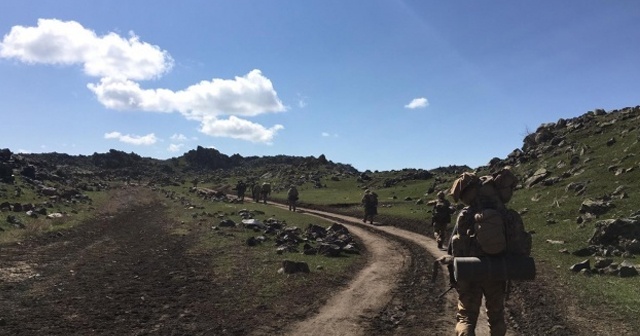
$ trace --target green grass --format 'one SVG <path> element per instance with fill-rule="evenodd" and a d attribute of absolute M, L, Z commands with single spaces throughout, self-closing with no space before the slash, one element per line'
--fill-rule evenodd
<path fill-rule="evenodd" d="M 3 212 L 0 221 L 0 227 L 5 231 L 0 231 L 0 242 L 20 241 L 26 237 L 40 234 L 44 232 L 63 230 L 70 228 L 82 222 L 95 215 L 96 209 L 108 204 L 110 196 L 109 192 L 83 192 L 89 197 L 90 201 L 82 201 L 73 203 L 66 201 L 51 201 L 48 197 L 37 194 L 24 180 L 21 176 L 17 176 L 14 184 L 2 184 L 2 189 L 0 193 L 0 203 L 5 202 L 26 204 L 30 203 L 38 207 L 46 203 L 52 206 L 45 206 L 48 214 L 59 212 L 66 215 L 61 218 L 48 219 L 45 215 L 38 215 L 36 218 L 27 216 L 25 212 Z M 8 216 L 15 216 L 24 226 L 24 228 L 18 228 L 6 221 Z M 16 196 L 16 190 L 20 190 L 19 196 Z"/>
<path fill-rule="evenodd" d="M 271 274 L 270 279 L 280 276 L 275 273 L 283 259 L 307 262 L 312 271 L 318 266 L 322 266 L 322 273 L 339 274 L 343 272 L 362 256 L 350 255 L 340 258 L 328 258 L 321 256 L 311 256 L 298 253 L 285 253 L 281 255 L 276 253 L 276 247 L 272 236 L 267 236 L 267 242 L 252 247 L 246 246 L 246 240 L 250 237 L 255 237 L 263 234 L 246 228 L 241 225 L 232 228 L 224 227 L 215 228 L 223 219 L 230 219 L 240 225 L 242 218 L 237 214 L 242 210 L 247 210 L 256 214 L 254 218 L 264 222 L 271 217 L 285 223 L 289 227 L 295 226 L 303 231 L 311 224 L 329 227 L 333 222 L 318 218 L 255 202 L 234 203 L 206 201 L 198 198 L 192 193 L 184 193 L 185 187 L 176 187 L 171 190 L 177 190 L 180 196 L 189 200 L 190 205 L 185 208 L 182 204 L 172 203 L 170 212 L 173 218 L 185 223 L 173 231 L 177 234 L 184 234 L 195 225 L 201 226 L 204 230 L 195 249 L 204 250 L 227 251 L 236 255 L 232 258 L 220 259 L 218 265 L 222 272 L 231 272 L 233 267 L 237 264 L 238 258 L 248 258 L 244 261 L 252 265 L 262 265 L 258 267 L 252 267 L 248 275 L 260 279 Z"/>
<path fill-rule="evenodd" d="M 292 290 L 298 292 L 306 290 L 318 300 L 331 292 L 325 288 L 333 288 L 344 283 L 365 260 L 364 255 L 346 254 L 337 258 L 330 258 L 319 255 L 305 255 L 301 253 L 277 253 L 273 236 L 269 236 L 267 241 L 256 246 L 249 246 L 245 243 L 249 237 L 255 237 L 263 234 L 239 226 L 231 228 L 218 228 L 218 223 L 224 219 L 231 219 L 238 223 L 242 222 L 238 212 L 245 209 L 254 212 L 256 219 L 263 221 L 269 218 L 274 218 L 291 226 L 296 226 L 303 230 L 312 223 L 328 228 L 333 222 L 255 202 L 235 203 L 203 200 L 188 191 L 192 184 L 187 180 L 183 185 L 171 186 L 153 191 L 144 188 L 133 191 L 120 185 L 112 190 L 100 192 L 86 192 L 92 200 L 91 206 L 83 204 L 56 205 L 55 210 L 72 210 L 78 213 L 62 219 L 48 220 L 43 217 L 36 219 L 25 219 L 26 229 L 8 229 L 0 234 L 0 242 L 19 241 L 31 235 L 38 235 L 54 230 L 66 230 L 99 214 L 116 213 L 131 203 L 160 201 L 164 205 L 170 234 L 193 237 L 195 242 L 187 253 L 208 255 L 216 281 L 222 282 L 230 291 L 219 299 L 221 309 L 226 310 L 230 308 L 251 311 L 263 306 L 269 307 L 286 305 L 285 301 Z M 306 262 L 311 270 L 311 274 L 279 274 L 278 270 L 285 259 Z M 176 194 L 173 199 L 166 197 L 168 190 Z M 22 195 L 29 199 L 38 195 Z"/>
<path fill-rule="evenodd" d="M 247 229 L 240 225 L 233 227 L 216 227 L 224 219 L 230 219 L 239 224 L 242 218 L 237 214 L 241 210 L 247 210 L 255 214 L 253 218 L 263 221 L 274 218 L 291 226 L 295 226 L 303 230 L 311 223 L 325 227 L 331 226 L 332 222 L 256 202 L 234 203 L 205 201 L 188 192 L 188 186 L 171 188 L 188 206 L 181 203 L 166 200 L 169 215 L 178 220 L 180 225 L 172 229 L 173 234 L 196 234 L 199 238 L 189 253 L 211 255 L 212 270 L 221 281 L 243 290 L 234 291 L 233 302 L 227 302 L 235 307 L 244 307 L 250 309 L 264 305 L 269 306 L 284 304 L 279 302 L 295 289 L 302 290 L 306 288 L 320 288 L 328 283 L 339 284 L 339 279 L 343 279 L 353 273 L 353 269 L 364 263 L 364 255 L 346 255 L 336 258 L 330 258 L 318 255 L 305 255 L 301 253 L 288 253 L 278 254 L 273 236 L 267 235 L 267 241 L 255 246 L 248 246 L 246 242 L 248 238 L 262 235 L 262 233 Z M 284 259 L 306 262 L 311 270 L 311 274 L 299 274 L 287 275 L 277 273 Z"/>

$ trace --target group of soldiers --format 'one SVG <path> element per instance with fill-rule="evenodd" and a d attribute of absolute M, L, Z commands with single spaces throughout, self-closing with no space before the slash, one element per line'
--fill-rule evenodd
<path fill-rule="evenodd" d="M 268 196 L 271 194 L 271 185 L 266 182 L 261 184 L 257 183 L 252 183 L 249 187 L 245 182 L 241 180 L 236 184 L 237 198 L 244 202 L 245 194 L 250 186 L 251 196 L 255 202 L 262 202 L 266 205 Z"/>
<path fill-rule="evenodd" d="M 458 306 L 456 330 L 456 335 L 462 336 L 469 335 L 475 335 L 475 330 L 483 295 L 485 299 L 491 334 L 501 336 L 506 334 L 506 326 L 504 318 L 504 304 L 507 288 L 507 281 L 484 280 L 482 281 L 464 281 L 456 283 L 455 287 L 458 293 Z M 452 242 L 448 232 L 452 217 L 457 209 L 447 200 L 445 191 L 439 191 L 434 201 L 429 203 L 433 205 L 431 223 L 438 248 L 455 257 L 457 253 L 451 249 Z M 465 235 L 461 228 L 468 226 L 468 223 L 480 210 L 474 196 L 468 196 L 477 191 L 468 188 L 464 190 L 454 185 L 449 192 L 455 201 L 460 201 L 464 206 L 457 218 L 451 237 L 458 235 Z M 364 210 L 363 222 L 373 224 L 374 216 L 378 214 L 378 195 L 368 188 L 360 200 Z M 267 198 L 271 192 L 271 185 L 267 183 L 260 184 L 254 183 L 251 187 L 253 199 L 257 202 L 267 203 Z M 292 184 L 287 193 L 287 200 L 290 211 L 296 211 L 296 206 L 299 196 L 297 188 Z M 244 201 L 244 195 L 247 187 L 241 180 L 236 187 L 239 199 Z M 507 192 L 510 196 L 516 186 L 514 185 L 500 192 Z"/>
<path fill-rule="evenodd" d="M 504 315 L 504 304 L 508 287 L 508 282 L 503 280 L 492 280 L 470 281 L 453 282 L 451 287 L 456 289 L 458 293 L 458 310 L 456 316 L 457 322 L 455 332 L 457 336 L 464 336 L 475 335 L 475 329 L 484 296 L 490 331 L 491 336 L 501 336 L 506 334 L 506 325 Z M 464 206 L 459 213 L 452 231 L 450 227 L 453 215 L 458 209 L 447 200 L 445 191 L 439 191 L 435 200 L 428 203 L 432 206 L 432 214 L 431 223 L 438 248 L 443 251 L 447 251 L 448 256 L 440 259 L 451 260 L 452 257 L 459 257 L 478 256 L 473 254 L 461 254 L 453 247 L 452 239 L 466 236 L 473 231 L 474 218 L 482 212 L 483 205 L 479 203 L 479 192 L 477 186 L 463 187 L 454 184 L 449 193 L 457 203 L 458 201 Z M 377 196 L 373 191 L 366 189 L 361 201 L 364 208 L 364 217 L 363 222 L 373 223 L 373 216 L 377 214 L 378 201 Z M 515 179 L 512 184 L 498 190 L 502 200 L 499 206 L 504 208 L 511 197 L 517 182 L 514 175 L 507 169 L 505 173 Z"/>
<path fill-rule="evenodd" d="M 251 196 L 255 202 L 262 202 L 267 205 L 267 200 L 271 193 L 271 183 L 265 182 L 261 184 L 257 183 L 251 183 Z M 287 199 L 290 211 L 296 211 L 299 194 L 297 189 L 295 185 L 291 185 L 287 193 Z M 244 201 L 245 194 L 248 188 L 247 184 L 243 180 L 239 180 L 236 186 L 237 197 L 240 201 Z"/>

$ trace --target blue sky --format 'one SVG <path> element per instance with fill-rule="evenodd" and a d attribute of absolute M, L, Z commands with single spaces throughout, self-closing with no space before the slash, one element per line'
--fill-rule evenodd
<path fill-rule="evenodd" d="M 115 149 L 161 159 L 179 156 L 199 146 L 215 148 L 225 154 L 318 156 L 322 154 L 334 162 L 347 163 L 362 171 L 410 168 L 429 169 L 452 164 L 485 165 L 493 156 L 502 158 L 521 145 L 523 137 L 543 123 L 579 116 L 598 107 L 608 110 L 640 105 L 640 1 L 434 1 L 428 0 L 308 1 L 290 0 L 256 1 L 167 1 L 159 0 L 113 1 L 31 1 L 3 0 L 0 4 L 0 106 L 2 121 L 0 148 L 29 153 L 53 152 L 88 155 Z"/>

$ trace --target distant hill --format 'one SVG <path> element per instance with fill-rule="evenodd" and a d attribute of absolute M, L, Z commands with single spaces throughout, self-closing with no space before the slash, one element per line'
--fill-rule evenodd
<path fill-rule="evenodd" d="M 84 177 L 91 175 L 99 178 L 165 181 L 180 179 L 189 179 L 192 175 L 225 171 L 225 175 L 236 174 L 241 177 L 254 176 L 285 169 L 294 168 L 299 171 L 311 171 L 320 169 L 346 175 L 361 175 L 359 171 L 349 164 L 332 162 L 323 155 L 305 157 L 281 155 L 260 157 L 256 156 L 244 157 L 238 154 L 226 155 L 215 149 L 198 146 L 178 157 L 165 160 L 142 157 L 135 153 L 128 153 L 112 149 L 105 153 L 96 153 L 88 156 L 80 155 L 74 156 L 62 153 L 16 154 L 9 149 L 2 149 L 0 156 L 0 181 L 9 181 L 12 174 L 16 173 L 36 179 L 57 180 L 79 174 Z M 529 170 L 522 172 L 529 178 L 534 172 L 532 168 L 537 161 L 556 157 L 570 167 L 579 166 L 580 158 L 599 148 L 598 144 L 591 145 L 586 141 L 605 133 L 622 137 L 631 135 L 635 126 L 631 121 L 637 121 L 639 107 L 632 107 L 614 111 L 594 110 L 572 119 L 561 119 L 556 122 L 541 125 L 535 132 L 527 135 L 523 140 L 522 147 L 508 154 L 506 158 L 492 158 L 487 167 L 478 167 L 477 170 L 494 170 L 506 165 L 521 167 Z M 442 167 L 431 170 L 432 173 L 449 174 L 471 169 L 465 165 Z M 573 174 L 570 170 L 564 174 Z"/>
<path fill-rule="evenodd" d="M 206 172 L 226 171 L 243 176 L 261 174 L 267 171 L 277 170 L 281 167 L 288 167 L 304 170 L 313 170 L 322 169 L 356 176 L 359 172 L 349 164 L 335 163 L 329 160 L 323 155 L 316 157 L 302 157 L 281 155 L 260 157 L 254 156 L 246 157 L 236 154 L 229 156 L 221 153 L 215 149 L 198 146 L 179 157 L 164 160 L 142 157 L 135 153 L 128 153 L 112 149 L 106 153 L 95 153 L 89 156 L 81 155 L 74 156 L 62 153 L 22 154 L 16 154 L 7 148 L 0 150 L 0 181 L 9 182 L 13 180 L 12 175 L 18 174 L 34 180 L 53 181 L 59 181 L 74 177 L 91 177 L 110 179 L 122 179 L 162 181 L 181 179 L 187 179 L 191 176 Z"/>

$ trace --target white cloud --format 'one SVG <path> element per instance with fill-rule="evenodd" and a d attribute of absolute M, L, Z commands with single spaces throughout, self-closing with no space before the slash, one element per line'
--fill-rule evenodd
<path fill-rule="evenodd" d="M 270 112 L 281 112 L 286 110 L 276 93 L 270 80 L 262 75 L 261 70 L 254 70 L 242 77 L 237 77 L 233 80 L 215 79 L 198 83 L 180 91 L 174 91 L 163 89 L 142 89 L 139 84 L 129 80 L 121 80 L 110 78 L 103 78 L 99 84 L 88 84 L 89 89 L 95 92 L 100 102 L 107 107 L 120 110 L 132 109 L 170 113 L 177 112 L 190 120 L 195 120 L 201 122 L 201 131 L 206 134 L 214 136 L 223 136 L 255 142 L 271 142 L 274 136 L 282 127 L 277 125 L 268 129 L 261 125 L 239 118 L 224 120 L 219 120 L 220 116 L 237 116 L 250 117 Z M 244 126 L 238 128 L 239 123 Z"/>
<path fill-rule="evenodd" d="M 87 85 L 101 104 L 110 109 L 171 113 L 179 113 L 187 119 L 200 122 L 200 128 L 203 133 L 215 136 L 224 136 L 256 142 L 271 142 L 276 133 L 283 128 L 280 124 L 269 128 L 243 119 L 267 113 L 285 112 L 287 108 L 279 98 L 270 80 L 256 68 L 243 76 L 237 76 L 233 79 L 219 79 L 205 80 L 178 91 L 160 88 L 150 89 L 142 88 L 138 81 L 160 77 L 172 68 L 173 60 L 167 52 L 154 45 L 142 41 L 132 33 L 126 39 L 112 32 L 101 36 L 74 21 L 62 21 L 55 19 L 39 19 L 36 27 L 14 26 L 0 43 L 0 57 L 13 59 L 32 64 L 46 64 L 81 65 L 86 74 L 100 78 L 99 82 Z M 134 143 L 142 140 L 134 137 L 125 140 Z M 301 98 L 300 106 L 306 105 Z M 221 121 L 223 116 L 230 117 Z"/>
<path fill-rule="evenodd" d="M 130 33 L 129 38 L 124 38 L 114 33 L 109 33 L 103 36 L 97 36 L 95 32 L 87 29 L 75 21 L 62 21 L 55 19 L 38 19 L 38 25 L 34 27 L 14 26 L 0 43 L 0 57 L 7 58 L 14 58 L 26 63 L 35 64 L 40 63 L 44 64 L 81 65 L 87 75 L 98 77 L 106 77 L 127 78 L 137 80 L 149 79 L 158 77 L 172 68 L 173 60 L 169 54 L 158 47 L 145 42 L 141 42 L 136 34 Z"/>
<path fill-rule="evenodd" d="M 426 108 L 429 104 L 428 100 L 425 98 L 420 97 L 422 98 L 417 98 L 413 99 L 410 103 L 404 106 L 406 108 L 411 109 L 422 108 Z"/>
<path fill-rule="evenodd" d="M 331 134 L 327 132 L 322 132 L 321 135 L 323 137 L 336 137 L 337 139 L 338 135 L 336 134 Z"/>
<path fill-rule="evenodd" d="M 183 90 L 175 91 L 164 89 L 142 89 L 138 83 L 132 81 L 112 78 L 102 78 L 99 84 L 88 84 L 88 88 L 94 92 L 102 104 L 112 109 L 125 110 L 129 109 L 156 112 L 179 112 L 189 119 L 201 121 L 206 118 L 224 115 L 235 115 L 249 117 L 271 112 L 281 112 L 286 110 L 276 93 L 270 80 L 262 75 L 260 70 L 255 69 L 244 76 L 229 80 L 215 78 L 210 81 L 202 81 Z"/>
<path fill-rule="evenodd" d="M 170 144 L 168 148 L 166 149 L 170 152 L 177 152 L 185 145 L 183 144 Z"/>
<path fill-rule="evenodd" d="M 171 140 L 176 141 L 182 142 L 183 141 L 187 141 L 188 139 L 185 135 L 181 134 L 173 134 L 170 138 Z"/>
<path fill-rule="evenodd" d="M 158 140 L 154 133 L 149 134 L 144 136 L 130 135 L 124 135 L 119 132 L 112 132 L 108 133 L 105 133 L 104 138 L 107 139 L 116 139 L 122 142 L 135 145 L 150 145 L 155 144 Z"/>
<path fill-rule="evenodd" d="M 227 120 L 213 119 L 203 121 L 200 131 L 211 136 L 220 137 L 227 137 L 255 142 L 261 142 L 271 144 L 273 139 L 278 131 L 285 128 L 281 125 L 276 125 L 268 129 L 260 125 L 231 115 Z"/>

